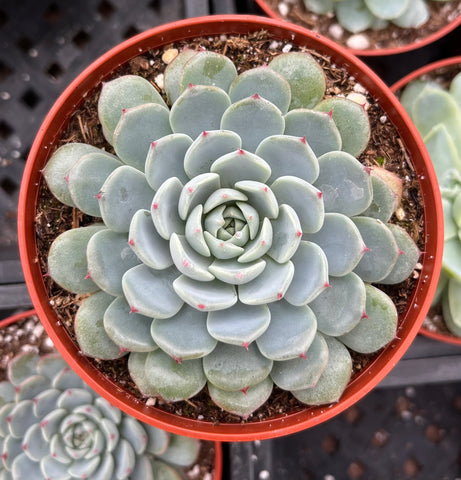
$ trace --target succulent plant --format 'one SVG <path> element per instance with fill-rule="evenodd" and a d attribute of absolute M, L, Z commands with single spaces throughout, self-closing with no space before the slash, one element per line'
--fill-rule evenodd
<path fill-rule="evenodd" d="M 355 158 L 365 149 L 371 132 L 364 98 L 325 97 L 325 73 L 310 53 L 298 51 L 275 55 L 269 64 L 239 73 L 229 57 L 209 51 L 197 52 L 185 49 L 166 68 L 163 80 L 167 103 L 149 82 L 137 76 L 123 76 L 103 84 L 98 107 L 104 137 L 113 145 L 116 156 L 86 144 L 67 144 L 57 149 L 43 171 L 49 187 L 59 200 L 103 221 L 63 233 L 54 241 L 48 257 L 49 273 L 58 284 L 74 293 L 91 294 L 80 306 L 74 322 L 80 349 L 87 355 L 111 360 L 129 352 L 128 368 L 141 393 L 173 402 L 193 397 L 207 385 L 210 396 L 223 409 L 246 418 L 269 398 L 274 383 L 308 405 L 337 402 L 351 377 L 352 365 L 349 349 L 370 354 L 396 337 L 397 311 L 391 299 L 371 283 L 400 283 L 412 273 L 420 253 L 405 230 L 388 222 L 400 202 L 402 181 L 382 168 L 366 167 Z"/>
<path fill-rule="evenodd" d="M 141 422 L 125 414 L 92 391 L 66 364 L 59 354 L 49 354 L 41 357 L 34 352 L 18 354 L 8 365 L 8 380 L 0 382 L 0 437 L 1 451 L 0 478 L 22 480 L 29 478 L 46 480 L 87 479 L 97 480 L 148 479 L 181 480 L 183 468 L 193 464 L 197 457 L 200 443 L 196 440 L 169 433 Z"/>
<path fill-rule="evenodd" d="M 402 28 L 417 28 L 425 24 L 430 19 L 430 13 L 427 0 L 303 0 L 307 9 L 318 14 L 330 14 L 334 13 L 339 23 L 348 31 L 352 33 L 358 33 L 368 29 L 372 29 L 377 30 L 386 28 L 390 23 Z M 436 0 L 434 1 L 446 2 L 452 0 Z"/>
<path fill-rule="evenodd" d="M 444 216 L 444 249 L 441 274 L 433 304 L 442 306 L 443 316 L 447 327 L 455 336 L 461 336 L 461 169 L 461 73 L 458 73 L 451 82 L 449 88 L 445 88 L 434 80 L 418 79 L 410 83 L 401 93 L 401 102 L 411 117 L 422 136 L 434 166 L 441 191 Z"/>

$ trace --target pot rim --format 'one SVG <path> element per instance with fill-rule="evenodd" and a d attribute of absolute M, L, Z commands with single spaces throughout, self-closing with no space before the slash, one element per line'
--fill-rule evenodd
<path fill-rule="evenodd" d="M 399 54 L 415 50 L 428 45 L 447 35 L 461 24 L 461 14 L 438 30 L 428 35 L 421 40 L 409 43 L 401 46 L 378 49 L 355 49 L 347 47 L 344 47 L 354 54 L 360 56 L 374 57 Z M 288 21 L 283 19 L 280 15 L 267 4 L 266 0 L 255 0 L 258 5 L 269 17 L 283 21 Z"/>
<path fill-rule="evenodd" d="M 458 64 L 461 72 L 461 56 L 455 56 L 443 59 L 442 59 L 423 66 L 409 73 L 400 79 L 390 87 L 392 92 L 395 94 L 409 83 L 426 74 L 431 73 L 438 69 L 451 66 Z M 435 332 L 426 328 L 423 323 L 419 333 L 435 340 L 452 344 L 461 345 L 461 337 L 458 337 L 441 332 Z"/>
<path fill-rule="evenodd" d="M 223 460 L 222 443 L 219 441 L 214 441 L 215 455 L 214 470 L 214 474 L 213 476 L 214 480 L 219 480 L 222 478 L 223 466 Z M 32 316 L 37 316 L 37 312 L 33 308 L 25 311 L 20 312 L 0 320 L 0 329 L 6 328 L 8 326 L 19 321 Z"/>
<path fill-rule="evenodd" d="M 127 413 L 145 422 L 175 433 L 210 440 L 235 441 L 259 440 L 287 435 L 313 426 L 338 414 L 359 400 L 384 378 L 406 351 L 419 330 L 434 294 L 442 260 L 443 229 L 440 233 L 442 213 L 440 195 L 433 168 L 420 136 L 400 104 L 383 81 L 359 59 L 332 41 L 299 26 L 262 17 L 247 15 L 215 15 L 182 20 L 153 28 L 121 43 L 97 59 L 74 80 L 58 99 L 46 117 L 32 146 L 21 185 L 18 214 L 18 235 L 21 259 L 28 288 L 35 308 L 50 337 L 71 367 L 98 393 Z M 381 105 L 394 124 L 405 143 L 419 177 L 421 190 L 424 200 L 425 230 L 427 245 L 420 261 L 423 265 L 421 276 L 427 276 L 426 281 L 418 280 L 405 312 L 401 316 L 398 335 L 363 372 L 350 382 L 339 403 L 318 407 L 309 407 L 297 412 L 260 421 L 214 425 L 210 422 L 185 418 L 142 404 L 112 382 L 86 360 L 60 324 L 49 303 L 37 258 L 34 226 L 35 208 L 42 169 L 62 128 L 75 105 L 116 67 L 150 48 L 158 48 L 182 39 L 223 34 L 242 34 L 263 29 L 268 30 L 276 39 L 287 39 L 296 44 L 309 47 L 331 57 L 333 62 L 348 69 Z"/>

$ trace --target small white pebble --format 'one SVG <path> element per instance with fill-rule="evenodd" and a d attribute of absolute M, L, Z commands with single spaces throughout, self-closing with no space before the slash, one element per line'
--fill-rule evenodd
<path fill-rule="evenodd" d="M 204 418 L 204 416 L 202 415 L 198 415 L 197 418 L 199 420 L 203 420 Z"/>
<path fill-rule="evenodd" d="M 402 220 L 406 217 L 405 212 L 401 207 L 396 210 L 395 214 L 398 220 Z"/>
<path fill-rule="evenodd" d="M 414 387 L 410 386 L 405 388 L 405 395 L 409 398 L 414 398 L 416 394 L 416 391 Z"/>
<path fill-rule="evenodd" d="M 33 330 L 33 335 L 38 338 L 39 337 L 41 336 L 44 331 L 44 328 L 42 324 L 37 324 Z"/>
<path fill-rule="evenodd" d="M 269 48 L 271 50 L 273 50 L 278 48 L 280 44 L 280 43 L 281 42 L 274 40 L 270 43 Z"/>
<path fill-rule="evenodd" d="M 279 12 L 282 17 L 286 17 L 287 16 L 289 12 L 289 8 L 287 4 L 282 2 L 280 4 L 279 2 L 278 8 Z"/>
<path fill-rule="evenodd" d="M 224 42 L 227 41 L 228 37 L 226 34 L 222 34 L 221 36 L 220 34 L 220 41 Z"/>
<path fill-rule="evenodd" d="M 356 103 L 366 109 L 370 108 L 369 107 L 369 104 L 365 96 L 359 93 L 357 93 L 353 92 L 353 93 L 348 94 L 346 98 Z"/>
<path fill-rule="evenodd" d="M 158 400 L 154 397 L 150 397 L 146 402 L 147 407 L 148 406 L 152 406 L 156 405 L 157 401 Z"/>
<path fill-rule="evenodd" d="M 44 341 L 43 344 L 45 348 L 50 349 L 54 347 L 54 345 L 52 341 L 48 336 Z"/>
<path fill-rule="evenodd" d="M 270 478 L 270 474 L 269 471 L 265 470 L 261 470 L 258 477 L 261 480 L 266 480 Z"/>
<path fill-rule="evenodd" d="M 208 472 L 209 473 L 207 473 L 203 476 L 203 480 L 212 480 L 213 478 L 212 474 Z"/>
<path fill-rule="evenodd" d="M 370 47 L 370 43 L 368 37 L 362 34 L 355 34 L 357 35 L 352 35 L 346 42 L 347 46 L 352 49 L 358 50 L 362 50 L 366 49 Z"/>
<path fill-rule="evenodd" d="M 336 23 L 334 24 L 332 24 L 329 28 L 329 33 L 333 39 L 338 40 L 342 38 L 344 34 L 344 30 L 342 26 Z"/>
<path fill-rule="evenodd" d="M 385 123 L 387 122 L 387 117 L 386 115 L 382 115 L 379 120 L 380 120 L 380 122 L 384 124 Z"/>
<path fill-rule="evenodd" d="M 408 410 L 403 410 L 401 413 L 401 417 L 402 419 L 407 421 L 413 418 L 413 414 Z"/>
<path fill-rule="evenodd" d="M 179 51 L 175 48 L 170 48 L 163 53 L 162 57 L 162 61 L 167 65 L 176 58 L 179 53 Z"/>
<path fill-rule="evenodd" d="M 164 88 L 164 74 L 162 73 L 158 75 L 154 78 L 154 81 L 159 88 L 162 89 Z"/>
<path fill-rule="evenodd" d="M 11 342 L 13 338 L 12 335 L 9 334 L 5 336 L 5 341 L 6 343 L 10 343 Z"/>
<path fill-rule="evenodd" d="M 356 83 L 353 88 L 353 90 L 357 93 L 366 94 L 367 92 L 366 88 L 364 87 L 360 83 Z"/>
<path fill-rule="evenodd" d="M 324 476 L 324 480 L 335 480 L 335 477 L 332 475 L 328 474 Z"/>
<path fill-rule="evenodd" d="M 292 44 L 286 44 L 282 49 L 282 51 L 283 53 L 287 53 L 291 51 L 292 47 L 293 47 Z"/>
<path fill-rule="evenodd" d="M 254 443 L 255 447 L 260 447 L 261 445 L 261 441 L 259 440 L 255 440 Z"/>
<path fill-rule="evenodd" d="M 200 467 L 197 463 L 193 468 L 188 471 L 187 474 L 188 477 L 193 479 L 198 477 L 200 473 Z"/>

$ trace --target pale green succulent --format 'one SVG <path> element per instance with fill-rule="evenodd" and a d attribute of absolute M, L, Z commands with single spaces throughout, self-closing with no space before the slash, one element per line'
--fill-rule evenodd
<path fill-rule="evenodd" d="M 141 422 L 125 414 L 89 389 L 83 382 L 66 364 L 59 354 L 51 354 L 41 357 L 34 353 L 23 353 L 11 360 L 8 367 L 8 380 L 0 382 L 0 448 L 1 452 L 0 475 L 1 480 L 22 480 L 26 479 L 61 480 L 80 479 L 103 480 L 152 480 L 160 478 L 164 480 L 182 480 L 184 467 L 190 466 L 197 459 L 200 443 L 196 440 L 169 433 Z"/>
<path fill-rule="evenodd" d="M 441 304 L 446 325 L 454 335 L 461 336 L 461 153 L 461 72 L 452 79 L 449 89 L 444 88 L 434 80 L 427 80 L 419 79 L 412 82 L 402 91 L 401 102 L 411 117 L 422 136 L 434 166 L 441 191 L 444 216 L 444 249 L 441 275 L 433 302 L 433 306 Z"/>
<path fill-rule="evenodd" d="M 402 28 L 417 28 L 425 24 L 430 19 L 430 12 L 427 0 L 303 0 L 307 9 L 318 14 L 329 14 L 334 13 L 339 23 L 348 31 L 352 33 L 358 33 L 368 29 L 372 29 L 377 30 L 386 28 L 390 23 Z M 435 0 L 433 1 L 447 2 L 452 0 Z"/>
<path fill-rule="evenodd" d="M 128 368 L 142 394 L 177 401 L 193 397 L 207 385 L 212 400 L 225 410 L 246 417 L 267 400 L 275 383 L 309 405 L 337 402 L 350 378 L 353 364 L 347 347 L 364 354 L 378 350 L 395 337 L 398 312 L 389 297 L 370 283 L 400 283 L 412 273 L 420 252 L 403 228 L 388 223 L 398 204 L 400 180 L 378 169 L 364 167 L 356 158 L 367 146 L 371 130 L 364 106 L 342 97 L 325 97 L 325 75 L 309 53 L 294 52 L 277 55 L 268 65 L 238 73 L 229 58 L 213 52 L 184 50 L 165 70 L 165 91 L 171 110 L 150 83 L 136 76 L 123 76 L 104 84 L 99 101 L 99 117 L 106 138 L 113 146 L 117 157 L 85 144 L 69 144 L 57 149 L 44 170 L 46 181 L 59 200 L 102 219 L 102 223 L 65 232 L 54 241 L 49 254 L 49 273 L 58 284 L 75 293 L 94 293 L 81 304 L 74 323 L 80 349 L 89 356 L 112 359 L 130 351 Z"/>

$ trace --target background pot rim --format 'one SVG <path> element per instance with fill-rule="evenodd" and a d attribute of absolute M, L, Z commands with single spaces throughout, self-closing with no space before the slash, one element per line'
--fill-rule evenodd
<path fill-rule="evenodd" d="M 459 65 L 459 69 L 461 72 L 461 55 L 447 58 L 436 61 L 423 66 L 409 73 L 400 79 L 390 87 L 392 92 L 395 94 L 411 82 L 420 77 L 427 74 L 432 73 L 436 70 L 441 68 Z M 458 337 L 440 332 L 430 330 L 423 325 L 422 326 L 419 333 L 435 340 L 457 345 L 461 345 L 461 337 Z"/>
<path fill-rule="evenodd" d="M 440 39 L 461 25 L 461 15 L 460 15 L 448 23 L 438 30 L 425 37 L 419 41 L 409 43 L 401 46 L 378 49 L 355 49 L 347 47 L 343 47 L 345 48 L 354 54 L 359 56 L 376 57 L 399 54 L 415 50 L 428 45 Z M 258 5 L 270 18 L 277 19 L 281 21 L 286 21 L 274 10 L 267 4 L 266 0 L 254 0 Z"/>
<path fill-rule="evenodd" d="M 364 396 L 384 378 L 406 351 L 419 330 L 434 294 L 442 260 L 441 243 L 443 234 L 440 230 L 442 211 L 440 195 L 433 168 L 419 135 L 403 108 L 386 85 L 370 68 L 344 48 L 331 41 L 300 26 L 252 15 L 214 15 L 183 20 L 163 25 L 144 32 L 123 42 L 96 60 L 75 79 L 58 99 L 46 117 L 33 144 L 26 164 L 20 192 L 18 215 L 18 235 L 21 261 L 30 295 L 39 316 L 53 342 L 72 368 L 98 393 L 127 413 L 145 422 L 175 433 L 209 440 L 240 441 L 258 440 L 283 436 L 311 427 L 340 413 Z M 180 417 L 142 404 L 113 383 L 78 353 L 78 349 L 58 320 L 49 303 L 37 258 L 34 227 L 35 207 L 42 169 L 62 128 L 66 123 L 73 108 L 115 68 L 150 48 L 159 48 L 184 38 L 225 34 L 240 34 L 256 31 L 263 28 L 277 39 L 288 39 L 293 43 L 311 48 L 331 57 L 333 63 L 348 69 L 380 104 L 405 142 L 420 181 L 421 192 L 424 200 L 425 232 L 427 240 L 421 277 L 417 282 L 406 310 L 402 315 L 398 335 L 359 376 L 350 382 L 339 403 L 318 407 L 306 407 L 302 411 L 257 422 L 214 425 L 208 422 Z"/>
<path fill-rule="evenodd" d="M 213 480 L 219 480 L 222 478 L 223 466 L 223 460 L 222 443 L 219 441 L 214 441 L 215 455 L 214 467 L 214 471 Z M 34 308 L 20 312 L 16 313 L 10 316 L 0 320 L 0 329 L 2 329 L 17 322 L 32 316 L 37 316 L 37 313 Z"/>

